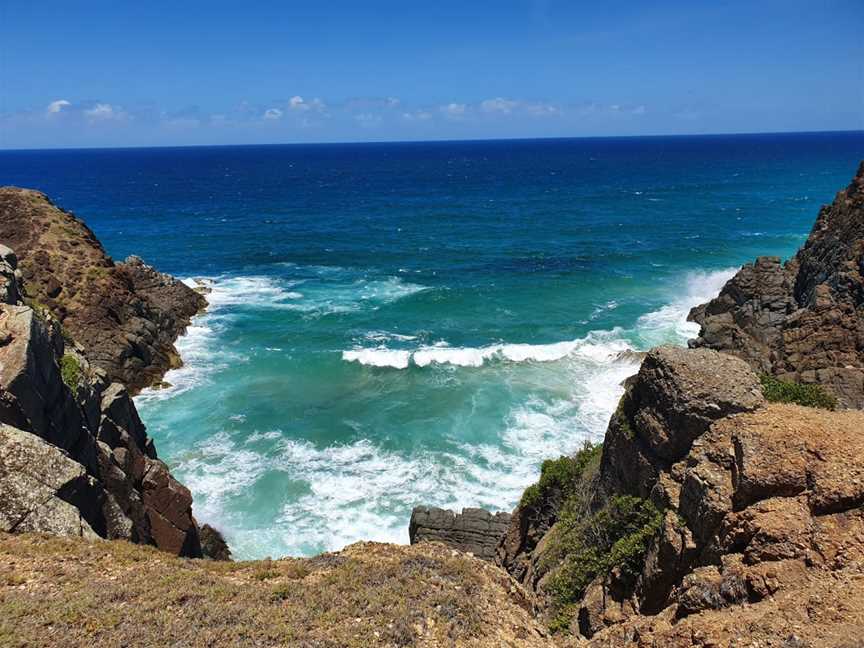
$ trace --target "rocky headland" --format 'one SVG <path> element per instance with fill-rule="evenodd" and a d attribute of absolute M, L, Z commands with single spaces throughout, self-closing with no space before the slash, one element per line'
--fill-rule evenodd
<path fill-rule="evenodd" d="M 0 191 L 0 242 L 16 253 L 20 278 L 26 287 L 24 302 L 36 310 L 50 313 L 66 333 L 79 344 L 92 365 L 103 370 L 109 379 L 124 384 L 133 394 L 159 381 L 167 370 L 178 367 L 181 361 L 174 344 L 187 327 L 192 317 L 206 307 L 206 298 L 181 282 L 146 265 L 140 258 L 132 257 L 118 264 L 108 256 L 92 231 L 79 219 L 56 206 L 41 192 L 4 186 Z"/>
<path fill-rule="evenodd" d="M 50 308 L 37 310 L 21 305 L 48 285 L 31 271 L 34 293 L 11 250 L 0 251 L 0 424 L 0 641 L 14 645 L 155 645 L 442 646 L 849 647 L 864 637 L 864 418 L 862 297 L 864 286 L 864 163 L 852 184 L 822 210 L 806 245 L 787 264 L 768 258 L 744 267 L 713 300 L 691 314 L 703 327 L 690 348 L 660 347 L 646 353 L 637 374 L 629 379 L 602 443 L 544 463 L 537 483 L 527 488 L 513 514 L 416 508 L 410 522 L 411 547 L 362 543 L 314 558 L 232 563 L 172 557 L 155 549 L 99 539 L 129 539 L 186 556 L 226 557 L 227 546 L 214 530 L 194 524 L 189 495 L 160 463 L 129 398 L 129 386 L 113 376 L 155 354 L 133 353 L 110 372 L 64 322 Z M 157 273 L 155 283 L 129 279 L 125 285 L 144 302 L 170 303 L 172 280 Z M 169 338 L 153 331 L 148 344 L 168 358 Z M 197 301 L 161 320 L 179 328 Z"/>
<path fill-rule="evenodd" d="M 0 191 L 0 367 L 0 530 L 8 532 L 41 532 L 90 538 L 122 539 L 156 546 L 177 555 L 199 557 L 202 549 L 189 491 L 172 477 L 166 465 L 160 461 L 135 408 L 130 392 L 160 379 L 166 370 L 178 363 L 173 344 L 194 314 L 207 304 L 199 294 L 169 276 L 160 274 L 136 258 L 116 266 L 84 223 L 52 205 L 42 193 L 3 187 Z"/>
<path fill-rule="evenodd" d="M 853 646 L 864 633 L 864 420 L 861 378 L 864 373 L 864 163 L 852 183 L 822 210 L 804 247 L 785 265 L 775 258 L 761 258 L 731 279 L 716 299 L 693 310 L 691 317 L 703 325 L 690 349 L 661 347 L 648 352 L 637 375 L 630 379 L 601 445 L 587 445 L 574 455 L 544 462 L 539 482 L 526 490 L 497 546 L 495 561 L 536 598 L 539 614 L 562 644 L 593 646 Z M 425 536 L 458 548 L 461 542 L 449 520 L 439 513 L 442 529 L 425 529 Z"/>
<path fill-rule="evenodd" d="M 864 408 L 864 249 L 864 169 L 863 162 L 849 186 L 838 193 L 833 203 L 822 208 L 807 241 L 794 257 L 784 263 L 777 257 L 760 257 L 752 264 L 745 265 L 724 287 L 718 297 L 692 311 L 689 317 L 701 325 L 701 331 L 693 346 L 711 348 L 743 358 L 757 371 L 774 375 L 784 380 L 820 385 L 837 397 L 843 407 Z"/>

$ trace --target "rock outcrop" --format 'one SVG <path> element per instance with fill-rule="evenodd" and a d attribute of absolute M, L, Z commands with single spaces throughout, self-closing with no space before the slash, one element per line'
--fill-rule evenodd
<path fill-rule="evenodd" d="M 784 380 L 821 385 L 837 397 L 844 407 L 864 408 L 864 165 L 863 161 L 851 185 L 838 193 L 833 203 L 822 208 L 807 241 L 794 257 L 784 264 L 776 257 L 763 257 L 744 267 L 726 284 L 717 298 L 692 310 L 690 317 L 701 325 L 700 336 L 691 342 L 692 346 L 711 348 L 743 358 L 757 371 L 772 374 Z"/>
<path fill-rule="evenodd" d="M 4 425 L 2 439 L 10 453 L 0 475 L 0 481 L 4 486 L 0 508 L 4 517 L 1 530 L 50 530 L 148 543 L 181 556 L 201 556 L 201 549 L 188 490 L 172 478 L 166 465 L 160 461 L 124 385 L 109 382 L 102 371 L 92 367 L 82 353 L 66 344 L 55 321 L 42 319 L 28 306 L 2 305 L 0 309 L 0 421 Z M 70 507 L 75 509 L 83 522 L 73 523 Z M 27 488 L 28 484 L 40 484 L 40 488 Z"/>
<path fill-rule="evenodd" d="M 658 645 L 668 646 L 725 645 L 754 641 L 764 645 L 833 645 L 827 638 L 843 636 L 833 626 L 864 633 L 864 422 L 864 412 L 834 412 L 764 401 L 756 374 L 739 358 L 705 349 L 658 348 L 648 354 L 637 376 L 632 379 L 610 424 L 596 471 L 586 473 L 583 492 L 557 503 L 532 502 L 533 509 L 520 504 L 499 551 L 499 563 L 536 596 L 559 627 L 564 618 L 573 636 L 592 646 Z M 657 512 L 643 529 L 609 526 L 611 503 L 623 503 Z M 525 521 L 545 507 L 547 531 L 525 543 Z M 835 585 L 845 598 L 832 600 L 830 611 L 826 597 Z M 598 545 L 580 546 L 573 537 L 595 538 Z M 573 534 L 587 520 L 584 537 Z M 792 636 L 802 643 L 784 644 Z"/>
<path fill-rule="evenodd" d="M 504 512 L 491 513 L 481 508 L 464 508 L 461 513 L 434 507 L 417 506 L 413 509 L 409 526 L 409 536 L 411 545 L 422 542 L 436 542 L 490 561 L 494 560 L 497 546 L 510 525 L 511 515 Z"/>
<path fill-rule="evenodd" d="M 36 309 L 49 311 L 72 338 L 81 345 L 91 363 L 105 371 L 109 379 L 124 384 L 132 393 L 158 382 L 167 370 L 179 366 L 180 360 L 173 344 L 194 315 L 207 306 L 204 297 L 181 282 L 146 265 L 135 256 L 122 263 L 113 263 L 93 233 L 83 222 L 52 204 L 43 193 L 5 186 L 0 189 L 0 241 L 15 251 L 20 275 L 25 286 L 24 301 Z M 0 298 L 4 293 L 4 269 L 0 261 Z"/>

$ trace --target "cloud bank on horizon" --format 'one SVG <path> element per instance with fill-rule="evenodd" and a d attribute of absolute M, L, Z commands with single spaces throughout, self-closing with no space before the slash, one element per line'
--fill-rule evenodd
<path fill-rule="evenodd" d="M 675 0 L 612 6 L 554 0 L 514 0 L 470 4 L 444 0 L 433 6 L 405 6 L 392 0 L 371 0 L 368 4 L 331 0 L 316 8 L 265 0 L 244 11 L 226 1 L 171 3 L 164 0 L 138 5 L 97 0 L 82 6 L 48 0 L 0 8 L 0 148 L 161 145 L 588 136 L 864 129 L 864 5 L 858 0 L 773 0 L 699 4 Z"/>

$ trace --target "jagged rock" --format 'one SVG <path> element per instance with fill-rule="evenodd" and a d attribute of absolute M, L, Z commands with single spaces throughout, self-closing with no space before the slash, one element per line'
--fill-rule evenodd
<path fill-rule="evenodd" d="M 412 512 L 409 527 L 409 536 L 411 544 L 422 542 L 439 542 L 451 547 L 489 561 L 494 560 L 496 549 L 502 537 L 507 530 L 510 523 L 511 515 L 503 512 L 491 513 L 483 509 L 475 508 L 464 508 L 461 514 L 439 508 L 418 506 Z"/>
<path fill-rule="evenodd" d="M 122 383 L 133 392 L 160 381 L 166 370 L 180 365 L 174 343 L 194 315 L 207 305 L 202 295 L 174 278 L 156 271 L 136 257 L 131 257 L 124 263 L 115 264 L 86 225 L 72 215 L 54 206 L 46 196 L 36 191 L 5 187 L 0 189 L 0 239 L 15 250 L 26 289 L 26 296 L 48 309 L 83 349 L 92 364 L 103 369 L 110 380 Z M 0 298 L 3 291 L 3 282 L 0 278 Z"/>
<path fill-rule="evenodd" d="M 820 384 L 836 395 L 843 407 L 864 408 L 864 250 L 864 165 L 863 161 L 852 183 L 837 195 L 833 203 L 822 208 L 805 245 L 784 266 L 777 257 L 760 257 L 753 265 L 746 265 L 726 284 L 717 299 L 691 310 L 690 318 L 701 325 L 699 337 L 691 341 L 691 346 L 712 348 L 744 358 L 755 370 L 773 374 L 783 379 Z"/>
<path fill-rule="evenodd" d="M 616 580 L 614 576 L 610 578 L 604 576 L 596 579 L 588 586 L 584 595 L 578 613 L 571 624 L 571 631 L 589 638 L 607 627 L 621 623 L 630 617 L 638 613 L 631 600 L 620 586 L 616 586 Z"/>
<path fill-rule="evenodd" d="M 19 274 L 17 270 L 17 257 L 13 251 L 4 245 L 0 244 L 0 303 L 14 305 L 19 303 L 20 299 Z"/>
<path fill-rule="evenodd" d="M 212 560 L 227 561 L 231 561 L 231 552 L 226 541 L 220 532 L 206 523 L 200 526 L 199 533 L 203 556 Z"/>
<path fill-rule="evenodd" d="M 86 358 L 74 350 L 65 350 L 63 338 L 50 321 L 42 321 L 29 306 L 0 306 L 0 334 L 6 338 L 6 344 L 0 346 L 0 422 L 13 426 L 36 440 L 43 439 L 51 451 L 33 454 L 34 465 L 27 467 L 32 475 L 54 471 L 54 466 L 47 462 L 57 452 L 67 464 L 74 464 L 79 475 L 74 487 L 63 486 L 62 504 L 51 500 L 52 515 L 70 518 L 69 504 L 89 523 L 89 531 L 106 538 L 119 538 L 151 544 L 176 554 L 196 557 L 201 555 L 197 526 L 191 512 L 191 494 L 172 478 L 166 466 L 156 458 L 155 451 L 126 388 L 118 383 L 108 384 L 104 375 L 90 366 Z M 0 507 L 11 511 L 30 507 L 26 494 L 20 490 L 10 491 Z M 76 365 L 75 385 L 65 385 L 58 363 L 64 355 Z M 32 527 L 17 525 L 16 530 Z"/>
<path fill-rule="evenodd" d="M 96 500 L 104 494 L 82 465 L 68 458 L 63 451 L 34 435 L 0 423 L 0 532 L 37 532 L 94 538 L 98 537 L 78 505 L 82 495 L 94 495 Z M 100 520 L 90 518 L 99 528 Z"/>
<path fill-rule="evenodd" d="M 601 481 L 610 492 L 625 493 L 648 497 L 657 482 L 660 472 L 685 456 L 696 439 L 705 432 L 713 421 L 737 412 L 752 411 L 764 403 L 759 380 L 744 361 L 709 350 L 688 350 L 675 347 L 659 347 L 651 351 L 646 357 L 637 376 L 631 381 L 607 431 L 601 466 Z"/>
<path fill-rule="evenodd" d="M 552 488 L 538 501 L 528 505 L 519 504 L 513 512 L 510 522 L 496 550 L 495 561 L 519 582 L 533 589 L 539 576 L 535 567 L 533 556 L 539 544 L 557 520 L 558 511 L 563 502 L 563 495 L 560 489 Z"/>
<path fill-rule="evenodd" d="M 41 322 L 28 306 L 7 306 L 0 307 L 0 330 L 9 340 L 0 350 L 0 421 L 24 429 L 69 452 L 82 464 L 93 469 L 95 465 L 95 452 L 93 440 L 86 434 L 85 421 L 72 393 L 63 382 L 57 362 L 59 348 L 62 355 L 63 340 L 50 324 Z"/>

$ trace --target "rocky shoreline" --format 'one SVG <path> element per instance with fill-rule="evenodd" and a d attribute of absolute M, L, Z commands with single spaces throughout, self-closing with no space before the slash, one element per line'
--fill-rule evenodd
<path fill-rule="evenodd" d="M 527 490 L 504 533 L 496 527 L 468 546 L 463 528 L 484 514 L 470 509 L 470 517 L 418 507 L 411 521 L 411 542 L 435 541 L 489 560 L 490 546 L 496 545 L 493 560 L 536 597 L 547 623 L 571 637 L 573 645 L 614 646 L 776 645 L 789 646 L 840 645 L 845 633 L 864 631 L 864 415 L 768 402 L 765 376 L 775 376 L 783 401 L 796 402 L 796 394 L 826 392 L 817 402 L 858 410 L 864 401 L 864 162 L 852 182 L 821 212 L 805 245 L 788 263 L 766 256 L 741 269 L 713 301 L 693 309 L 690 317 L 702 326 L 690 349 L 656 348 L 647 354 L 637 375 L 627 381 L 623 398 L 610 422 L 602 447 L 587 447 L 574 456 L 544 463 L 540 482 Z M 826 605 L 834 587 L 843 592 L 843 599 Z M 816 611 L 801 606 L 813 599 L 822 601 Z"/>
<path fill-rule="evenodd" d="M 177 360 L 173 343 L 205 301 L 195 291 L 133 258 L 115 266 L 86 227 L 35 192 L 0 188 L 0 241 L 16 240 L 25 251 L 22 259 L 0 247 L 0 566 L 0 639 L 5 615 L 42 640 L 42 628 L 21 611 L 33 608 L 75 638 L 55 645 L 95 641 L 140 645 L 133 634 L 142 623 L 163 628 L 174 643 L 279 645 L 680 646 L 850 647 L 864 632 L 864 395 L 864 162 L 852 183 L 821 211 L 807 242 L 790 262 L 764 256 L 735 275 L 715 299 L 691 312 L 702 329 L 689 348 L 657 347 L 645 355 L 609 423 L 603 445 L 587 445 L 573 455 L 545 461 L 538 482 L 526 490 L 513 514 L 468 508 L 458 513 L 418 505 L 409 521 L 411 548 L 364 543 L 310 559 L 240 563 L 225 572 L 199 560 L 169 563 L 184 585 L 161 593 L 174 607 L 168 616 L 148 612 L 131 626 L 105 620 L 129 596 L 135 610 L 161 610 L 145 587 L 121 593 L 88 562 L 93 554 L 111 569 L 125 569 L 129 560 L 160 584 L 170 580 L 158 554 L 130 553 L 96 539 L 125 539 L 187 557 L 229 558 L 227 545 L 215 530 L 194 520 L 190 492 L 170 476 L 139 419 L 130 392 L 157 381 Z M 61 606 L 74 597 L 93 631 L 56 617 L 52 605 L 40 603 L 49 590 Z M 50 582 L 38 548 L 70 554 L 58 586 Z M 101 582 L 109 596 L 70 587 L 71 574 Z M 64 545 L 33 533 L 75 537 L 74 544 Z M 86 311 L 102 293 L 104 308 Z M 54 245 L 43 255 L 35 245 Z"/>
<path fill-rule="evenodd" d="M 192 496 L 160 460 L 130 397 L 137 390 L 160 380 L 167 370 L 181 363 L 173 344 L 195 314 L 207 306 L 202 295 L 133 257 L 115 265 L 84 223 L 52 205 L 42 193 L 6 187 L 0 191 L 0 240 L 16 243 L 19 249 L 0 248 L 0 448 L 0 530 L 10 532 L 45 532 L 89 538 L 123 539 L 154 546 L 181 556 L 202 557 L 201 531 L 192 513 Z M 228 555 L 221 537 L 208 526 L 206 546 L 221 557 Z"/>
<path fill-rule="evenodd" d="M 70 338 L 80 345 L 90 362 L 104 371 L 109 379 L 124 384 L 133 395 L 142 389 L 160 382 L 166 371 L 180 366 L 181 360 L 174 345 L 178 337 L 184 333 L 193 316 L 205 309 L 207 304 L 204 296 L 169 275 L 161 273 L 134 256 L 121 263 L 114 263 L 93 233 L 82 221 L 56 206 L 43 193 L 12 187 L 0 188 L 0 241 L 17 254 L 19 276 L 26 288 L 24 301 L 35 309 L 50 313 Z"/>

